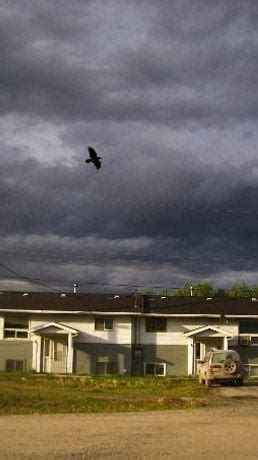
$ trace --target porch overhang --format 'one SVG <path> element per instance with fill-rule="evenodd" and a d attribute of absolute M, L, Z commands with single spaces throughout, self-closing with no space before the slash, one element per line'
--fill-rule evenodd
<path fill-rule="evenodd" d="M 50 322 L 30 329 L 29 332 L 32 333 L 40 335 L 51 334 L 66 335 L 70 335 L 74 337 L 78 335 L 79 335 L 79 331 L 75 329 L 57 322 Z"/>
<path fill-rule="evenodd" d="M 211 336 L 221 337 L 228 338 L 233 338 L 233 335 L 227 331 L 219 327 L 211 325 L 206 325 L 199 327 L 192 330 L 184 333 L 185 337 L 193 338 L 196 336 L 208 337 Z"/>

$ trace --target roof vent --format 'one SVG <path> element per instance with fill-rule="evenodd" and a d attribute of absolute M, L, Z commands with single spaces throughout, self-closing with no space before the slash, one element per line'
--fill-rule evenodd
<path fill-rule="evenodd" d="M 26 296 L 30 295 L 26 292 L 21 294 L 23 295 L 21 296 Z"/>
<path fill-rule="evenodd" d="M 65 293 L 61 293 L 60 297 L 66 297 L 66 294 Z"/>

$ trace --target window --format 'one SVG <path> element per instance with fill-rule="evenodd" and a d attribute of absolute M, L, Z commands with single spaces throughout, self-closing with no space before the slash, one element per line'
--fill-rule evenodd
<path fill-rule="evenodd" d="M 234 351 L 220 351 L 222 352 L 217 352 L 212 355 L 212 363 L 222 363 L 226 361 L 224 360 L 231 359 L 229 360 L 239 361 L 240 358 L 239 357 L 238 353 Z"/>
<path fill-rule="evenodd" d="M 118 364 L 115 362 L 97 362 L 96 367 L 96 374 L 99 375 L 117 375 L 118 373 Z"/>
<path fill-rule="evenodd" d="M 200 350 L 201 352 L 200 346 L 200 342 L 195 342 L 195 359 L 200 359 L 201 355 Z"/>
<path fill-rule="evenodd" d="M 166 374 L 166 363 L 145 363 L 145 375 L 160 376 L 165 376 Z"/>
<path fill-rule="evenodd" d="M 4 338 L 26 339 L 28 338 L 28 319 L 26 318 L 21 317 L 21 318 L 13 316 L 9 316 L 11 317 L 6 317 L 4 323 Z"/>
<path fill-rule="evenodd" d="M 252 345 L 257 346 L 258 344 L 258 334 L 254 335 L 243 335 L 239 336 L 239 345 L 242 346 L 247 346 Z"/>
<path fill-rule="evenodd" d="M 252 320 L 254 321 L 250 321 L 246 320 L 247 321 L 240 321 L 239 326 L 239 334 L 258 334 L 258 321 Z"/>
<path fill-rule="evenodd" d="M 25 371 L 26 369 L 26 361 L 22 360 L 7 359 L 5 363 L 5 370 L 8 371 L 12 372 L 15 371 Z"/>
<path fill-rule="evenodd" d="M 114 328 L 114 323 L 113 318 L 105 317 L 96 317 L 95 320 L 95 330 L 102 331 L 112 331 Z"/>
<path fill-rule="evenodd" d="M 163 317 L 148 317 L 145 319 L 146 331 L 147 332 L 166 332 L 167 330 L 167 319 Z"/>

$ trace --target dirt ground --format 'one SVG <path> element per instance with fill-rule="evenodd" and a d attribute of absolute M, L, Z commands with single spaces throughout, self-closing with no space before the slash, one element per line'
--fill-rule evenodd
<path fill-rule="evenodd" d="M 216 387 L 210 388 L 219 404 L 212 408 L 158 412 L 103 414 L 7 416 L 0 417 L 0 459 L 162 459 L 230 459 L 239 460 L 244 458 L 253 459 L 258 459 L 258 386 L 250 385 L 242 387 Z"/>

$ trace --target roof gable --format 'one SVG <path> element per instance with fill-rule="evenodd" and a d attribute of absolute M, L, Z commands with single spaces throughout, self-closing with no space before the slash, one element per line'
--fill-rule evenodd
<path fill-rule="evenodd" d="M 33 328 L 29 330 L 29 332 L 34 333 L 44 333 L 67 334 L 78 335 L 79 331 L 75 329 L 57 322 L 49 322 L 42 325 Z"/>
<path fill-rule="evenodd" d="M 232 337 L 232 334 L 229 333 L 223 329 L 222 328 L 211 325 L 206 325 L 199 327 L 192 330 L 183 334 L 187 337 L 192 337 L 196 335 L 201 335 L 206 334 L 210 332 L 215 333 L 219 336 L 230 337 Z"/>

